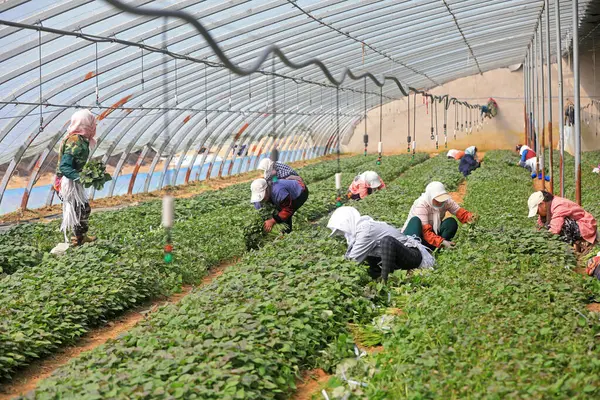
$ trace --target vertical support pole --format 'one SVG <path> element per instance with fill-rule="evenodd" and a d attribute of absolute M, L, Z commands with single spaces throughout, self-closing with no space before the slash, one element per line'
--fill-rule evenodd
<path fill-rule="evenodd" d="M 550 186 L 550 193 L 554 193 L 554 184 L 553 161 L 553 146 L 552 115 L 552 81 L 551 72 L 550 29 L 550 0 L 545 0 L 546 16 L 546 45 L 547 65 L 547 69 L 548 105 L 548 122 L 549 148 L 549 164 Z"/>
<path fill-rule="evenodd" d="M 544 56 L 543 33 L 543 21 L 542 16 L 540 16 L 539 25 L 539 35 L 538 37 L 539 41 L 540 63 L 539 65 L 540 69 L 540 86 L 541 88 L 540 95 L 541 125 L 540 123 L 541 129 L 540 151 L 538 154 L 539 161 L 541 166 L 541 170 L 543 187 L 545 188 L 545 130 L 546 118 L 545 109 L 544 66 Z"/>
<path fill-rule="evenodd" d="M 560 0 L 554 0 L 555 6 L 556 53 L 557 55 L 558 83 L 558 99 L 559 121 L 559 135 L 560 157 L 559 165 L 560 183 L 560 196 L 565 197 L 564 188 L 564 111 L 563 88 L 562 54 L 561 43 L 560 3 Z"/>
<path fill-rule="evenodd" d="M 535 109 L 535 100 L 534 81 L 535 83 L 533 67 L 534 67 L 533 44 L 529 49 L 529 91 L 530 95 L 529 106 L 529 117 L 530 131 L 528 147 L 535 147 L 534 144 L 535 127 L 534 123 Z"/>
<path fill-rule="evenodd" d="M 581 136 L 580 83 L 580 71 L 579 48 L 579 39 L 578 24 L 579 20 L 578 11 L 578 0 L 572 0 L 573 40 L 573 57 L 574 97 L 575 119 L 574 123 L 575 141 L 575 173 L 576 195 L 576 202 L 581 206 Z"/>

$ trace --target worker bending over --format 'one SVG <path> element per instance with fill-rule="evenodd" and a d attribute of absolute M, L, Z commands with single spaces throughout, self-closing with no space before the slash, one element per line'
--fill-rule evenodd
<path fill-rule="evenodd" d="M 282 233 L 288 233 L 292 231 L 292 217 L 297 210 L 307 201 L 309 193 L 308 189 L 302 181 L 283 179 L 277 181 L 270 184 L 264 179 L 260 178 L 253 181 L 251 185 L 251 201 L 254 205 L 256 209 L 260 209 L 263 203 L 269 202 L 274 205 L 277 211 L 272 217 L 264 222 L 264 230 L 269 233 L 276 223 L 282 223 L 286 225 Z"/>
<path fill-rule="evenodd" d="M 91 147 L 95 146 L 96 118 L 89 110 L 85 109 L 74 113 L 71 118 L 67 133 L 60 146 L 58 160 L 58 164 L 55 181 L 53 187 L 62 202 L 63 219 L 61 227 L 66 239 L 67 232 L 73 232 L 71 239 L 71 245 L 78 246 L 97 239 L 87 235 L 91 210 L 86 193 L 80 179 L 80 174 L 87 161 Z"/>
<path fill-rule="evenodd" d="M 472 171 L 480 167 L 480 163 L 477 158 L 477 149 L 474 145 L 465 150 L 465 155 L 461 159 L 459 165 L 459 171 L 466 177 L 471 174 Z"/>
<path fill-rule="evenodd" d="M 434 182 L 427 185 L 425 191 L 413 204 L 411 208 L 407 219 L 402 230 L 405 235 L 411 236 L 415 236 L 421 239 L 425 245 L 431 249 L 442 248 L 450 248 L 454 247 L 455 243 L 451 241 L 457 233 L 458 227 L 456 220 L 450 217 L 443 219 L 447 211 L 456 216 L 461 223 L 470 223 L 474 221 L 476 216 L 462 208 L 452 199 L 441 182 Z"/>
<path fill-rule="evenodd" d="M 347 195 L 350 199 L 354 200 L 358 200 L 362 199 L 371 194 L 375 191 L 380 190 L 385 188 L 385 184 L 376 172 L 372 171 L 367 171 L 363 173 L 356 176 L 353 181 L 349 187 Z"/>
<path fill-rule="evenodd" d="M 575 251 L 584 255 L 588 253 L 598 241 L 597 223 L 594 217 L 575 202 L 552 194 L 544 190 L 533 193 L 528 199 L 529 217 L 538 216 L 538 229 L 546 228 L 552 233 L 558 235 L 562 241 L 574 246 Z"/>
<path fill-rule="evenodd" d="M 536 154 L 532 149 L 525 145 L 517 145 L 516 148 L 517 153 L 520 155 L 520 159 L 517 164 L 522 167 L 527 169 L 531 174 L 535 174 L 537 177 L 537 158 Z"/>
<path fill-rule="evenodd" d="M 433 268 L 435 260 L 426 247 L 421 244 L 417 239 L 407 236 L 394 227 L 383 222 L 376 221 L 368 216 L 362 216 L 355 208 L 343 206 L 337 209 L 329 219 L 327 227 L 332 230 L 332 235 L 343 235 L 347 241 L 348 247 L 345 257 L 358 263 L 367 261 L 369 265 L 369 275 L 374 279 L 380 278 L 384 281 L 387 281 L 389 274 L 397 270 L 407 270 L 419 268 Z"/>

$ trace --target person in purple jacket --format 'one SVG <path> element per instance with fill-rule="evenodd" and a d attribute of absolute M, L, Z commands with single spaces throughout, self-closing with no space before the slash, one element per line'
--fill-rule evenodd
<path fill-rule="evenodd" d="M 292 217 L 297 210 L 305 203 L 308 198 L 309 193 L 307 188 L 303 181 L 299 180 L 279 180 L 269 185 L 265 179 L 261 178 L 253 181 L 251 185 L 251 201 L 254 205 L 256 209 L 260 209 L 265 201 L 273 204 L 277 211 L 272 217 L 264 222 L 264 230 L 269 233 L 276 223 L 282 223 L 286 225 L 282 233 L 288 233 L 292 231 Z"/>

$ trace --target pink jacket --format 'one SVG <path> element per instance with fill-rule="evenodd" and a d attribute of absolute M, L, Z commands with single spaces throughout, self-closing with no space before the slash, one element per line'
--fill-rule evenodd
<path fill-rule="evenodd" d="M 593 216 L 573 201 L 555 196 L 554 197 L 551 203 L 549 231 L 555 234 L 559 234 L 563 226 L 565 218 L 569 217 L 570 218 L 577 222 L 583 239 L 590 243 L 594 243 L 597 235 L 597 223 Z M 538 217 L 538 224 L 543 225 L 541 218 Z"/>

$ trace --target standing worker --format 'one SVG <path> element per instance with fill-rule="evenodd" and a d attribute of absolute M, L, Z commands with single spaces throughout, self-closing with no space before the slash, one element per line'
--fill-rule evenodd
<path fill-rule="evenodd" d="M 253 181 L 251 185 L 251 201 L 254 205 L 256 209 L 260 209 L 265 201 L 273 204 L 277 211 L 272 217 L 264 222 L 264 230 L 269 233 L 276 223 L 282 223 L 286 225 L 282 233 L 288 233 L 292 231 L 292 217 L 297 210 L 307 201 L 309 193 L 308 189 L 302 181 L 282 179 L 269 184 L 265 179 L 260 178 Z"/>
<path fill-rule="evenodd" d="M 394 227 L 383 222 L 376 221 L 368 216 L 362 216 L 355 208 L 344 206 L 337 209 L 330 218 L 327 225 L 332 231 L 332 235 L 343 235 L 347 241 L 348 247 L 345 257 L 360 263 L 366 260 L 370 267 L 368 273 L 374 279 L 380 278 L 384 281 L 387 281 L 389 274 L 397 270 L 407 270 L 419 268 L 433 268 L 435 260 L 426 247 L 413 237 L 407 236 Z"/>
<path fill-rule="evenodd" d="M 447 211 L 456 216 L 461 223 L 470 223 L 474 221 L 476 216 L 462 208 L 452 199 L 441 182 L 434 182 L 427 185 L 425 192 L 413 203 L 402 231 L 406 235 L 415 236 L 423 240 L 424 245 L 431 249 L 442 248 L 453 248 L 455 243 L 451 241 L 457 233 L 458 228 L 458 224 L 455 219 L 450 218 L 443 219 Z"/>
<path fill-rule="evenodd" d="M 63 220 L 60 228 L 66 239 L 67 232 L 73 232 L 74 236 L 71 237 L 71 245 L 78 246 L 97 239 L 92 236 L 87 236 L 89 225 L 89 218 L 91 210 L 86 193 L 80 179 L 80 174 L 87 161 L 91 147 L 95 146 L 96 118 L 88 109 L 76 111 L 72 116 L 69 127 L 59 149 L 58 164 L 55 181 L 53 186 L 63 204 Z"/>
<path fill-rule="evenodd" d="M 474 145 L 465 150 L 465 155 L 461 158 L 458 169 L 462 174 L 466 177 L 471 174 L 472 171 L 480 167 L 480 163 L 477 159 L 477 149 Z"/>
<path fill-rule="evenodd" d="M 562 241 L 568 243 L 574 247 L 575 251 L 583 255 L 589 253 L 598 240 L 597 223 L 594 217 L 575 202 L 552 194 L 544 190 L 533 193 L 528 199 L 529 217 L 538 216 L 538 225 L 539 229 L 546 228 L 552 233 L 558 235 Z"/>
<path fill-rule="evenodd" d="M 367 171 L 363 173 L 356 176 L 353 181 L 349 187 L 347 195 L 349 199 L 356 200 L 360 200 L 378 190 L 385 189 L 385 184 L 376 172 L 372 171 Z"/>

